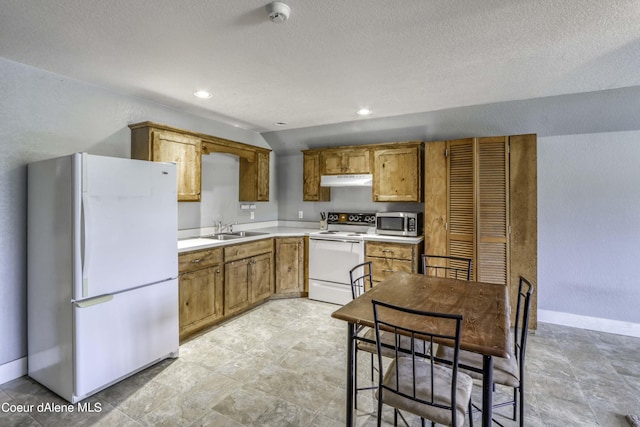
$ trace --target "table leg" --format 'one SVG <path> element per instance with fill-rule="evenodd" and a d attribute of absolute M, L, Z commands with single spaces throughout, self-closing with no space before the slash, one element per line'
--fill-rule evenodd
<path fill-rule="evenodd" d="M 354 398 L 354 342 L 353 337 L 355 328 L 353 323 L 348 322 L 347 333 L 348 337 L 347 348 L 347 381 L 346 390 L 347 394 L 346 399 L 346 427 L 352 427 L 354 424 L 353 418 Z"/>
<path fill-rule="evenodd" d="M 482 426 L 487 427 L 492 425 L 492 403 L 493 381 L 493 360 L 491 355 L 483 355 L 483 380 L 482 384 L 483 392 L 482 415 Z"/>

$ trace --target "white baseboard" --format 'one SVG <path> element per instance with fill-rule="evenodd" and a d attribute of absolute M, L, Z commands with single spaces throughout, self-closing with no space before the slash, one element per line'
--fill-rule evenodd
<path fill-rule="evenodd" d="M 578 315 L 567 313 L 544 310 L 539 309 L 537 313 L 539 322 L 549 323 L 598 331 L 640 338 L 640 324 L 628 322 Z"/>
<path fill-rule="evenodd" d="M 3 384 L 14 379 L 18 378 L 27 374 L 27 356 L 22 358 L 0 365 L 0 384 Z"/>

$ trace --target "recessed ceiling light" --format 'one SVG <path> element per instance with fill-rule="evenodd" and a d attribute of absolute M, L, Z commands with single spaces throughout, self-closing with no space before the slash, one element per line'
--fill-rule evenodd
<path fill-rule="evenodd" d="M 359 109 L 356 113 L 361 116 L 364 116 L 372 114 L 372 112 L 370 109 L 366 108 Z"/>
<path fill-rule="evenodd" d="M 199 90 L 194 92 L 194 96 L 199 97 L 197 98 L 207 99 L 212 97 L 212 95 L 210 92 L 203 90 Z"/>

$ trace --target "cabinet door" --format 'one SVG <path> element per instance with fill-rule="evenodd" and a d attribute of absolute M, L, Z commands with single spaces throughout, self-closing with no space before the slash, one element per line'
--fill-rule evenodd
<path fill-rule="evenodd" d="M 320 186 L 320 178 L 321 174 L 320 169 L 320 155 L 319 151 L 314 153 L 304 153 L 303 164 L 303 201 L 330 201 L 330 188 Z"/>
<path fill-rule="evenodd" d="M 475 280 L 475 272 L 477 268 L 475 232 L 476 198 L 475 200 L 474 179 L 475 172 L 474 163 L 474 138 L 451 141 L 447 143 L 448 154 L 447 158 L 448 162 L 447 185 L 447 215 L 448 219 L 447 236 L 447 255 L 472 258 L 473 262 L 471 277 Z"/>
<path fill-rule="evenodd" d="M 304 292 L 304 243 L 303 238 L 281 238 L 276 240 L 276 275 L 276 294 L 296 293 Z"/>
<path fill-rule="evenodd" d="M 176 132 L 162 131 L 153 131 L 153 161 L 158 162 L 176 162 L 178 171 L 178 201 L 200 201 L 201 176 L 200 169 L 202 152 L 199 139 L 188 135 L 182 135 Z"/>
<path fill-rule="evenodd" d="M 177 165 L 177 192 L 179 201 L 200 201 L 201 191 L 201 142 L 198 138 L 173 132 L 161 130 L 153 130 L 153 149 L 152 160 L 160 162 L 175 162 Z"/>
<path fill-rule="evenodd" d="M 353 174 L 366 174 L 370 173 L 370 159 L 371 153 L 369 149 L 349 149 L 343 151 L 343 161 L 344 173 Z"/>
<path fill-rule="evenodd" d="M 225 264 L 224 268 L 225 276 L 225 288 L 224 311 L 226 316 L 233 314 L 242 310 L 249 306 L 250 302 L 249 271 L 249 265 L 250 259 L 243 259 Z"/>
<path fill-rule="evenodd" d="M 508 137 L 496 137 L 478 138 L 477 145 L 478 156 L 477 167 L 478 198 L 477 211 L 477 240 L 478 238 L 476 280 L 489 283 L 506 284 L 509 276 L 508 246 L 509 178 Z"/>
<path fill-rule="evenodd" d="M 257 168 L 258 168 L 257 175 L 257 201 L 269 201 L 269 180 L 270 176 L 269 153 L 267 152 L 257 152 L 256 156 Z"/>
<path fill-rule="evenodd" d="M 387 202 L 404 201 L 418 202 L 422 200 L 421 179 L 421 156 L 420 147 L 407 147 L 401 148 L 378 149 L 374 151 L 373 194 L 373 201 Z"/>
<path fill-rule="evenodd" d="M 331 175 L 340 174 L 344 173 L 343 155 L 342 150 L 327 150 L 321 152 L 321 174 Z"/>
<path fill-rule="evenodd" d="M 273 293 L 273 272 L 272 265 L 273 263 L 272 252 L 252 257 L 249 263 L 249 286 L 251 295 L 250 302 L 257 302 L 269 298 Z"/>
<path fill-rule="evenodd" d="M 220 266 L 211 267 L 179 275 L 179 311 L 180 339 L 184 338 L 193 332 L 207 326 L 223 316 L 223 279 Z"/>
<path fill-rule="evenodd" d="M 240 157 L 240 168 L 239 172 L 240 176 L 239 185 L 239 201 L 269 201 L 269 161 L 270 153 L 266 151 L 255 150 L 255 158 L 251 161 L 245 158 Z"/>

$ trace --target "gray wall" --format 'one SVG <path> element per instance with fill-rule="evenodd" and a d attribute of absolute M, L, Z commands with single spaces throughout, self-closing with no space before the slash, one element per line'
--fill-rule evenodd
<path fill-rule="evenodd" d="M 30 162 L 80 151 L 118 157 L 130 157 L 130 131 L 127 124 L 148 120 L 264 147 L 269 146 L 259 134 L 210 120 L 186 114 L 149 102 L 124 96 L 70 79 L 0 58 L 0 302 L 0 365 L 26 356 L 26 165 Z M 179 203 L 179 228 L 189 228 L 212 225 L 214 220 L 233 221 L 242 219 L 233 216 L 238 210 L 237 159 L 221 156 L 205 157 L 203 168 L 203 199 L 201 203 Z M 256 219 L 277 219 L 277 202 L 257 204 Z M 225 182 L 221 189 L 212 187 L 219 182 Z"/>
<path fill-rule="evenodd" d="M 540 288 L 538 304 L 541 309 L 606 319 L 640 323 L 640 186 L 640 131 L 575 135 L 540 138 L 538 148 L 538 178 L 539 278 Z"/>

